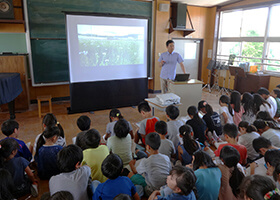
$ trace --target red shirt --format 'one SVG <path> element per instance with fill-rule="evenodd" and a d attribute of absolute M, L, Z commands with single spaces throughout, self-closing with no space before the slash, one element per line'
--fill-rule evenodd
<path fill-rule="evenodd" d="M 245 164 L 246 163 L 247 155 L 247 150 L 245 146 L 243 145 L 226 143 L 227 144 L 223 144 L 219 145 L 218 149 L 214 152 L 217 157 L 221 156 L 220 155 L 220 152 L 223 147 L 229 145 L 227 146 L 231 146 L 238 150 L 238 151 L 240 155 L 240 159 L 239 163 L 241 164 Z"/>

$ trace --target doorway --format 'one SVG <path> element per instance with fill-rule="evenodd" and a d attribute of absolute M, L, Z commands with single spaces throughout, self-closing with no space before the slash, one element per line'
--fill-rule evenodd
<path fill-rule="evenodd" d="M 172 38 L 175 43 L 175 52 L 179 53 L 182 57 L 184 60 L 184 64 L 186 71 L 186 72 L 190 74 L 190 79 L 196 79 L 200 80 L 201 79 L 202 61 L 203 43 L 203 39 L 183 38 Z M 179 64 L 177 64 L 176 73 L 177 74 L 183 73 Z"/>

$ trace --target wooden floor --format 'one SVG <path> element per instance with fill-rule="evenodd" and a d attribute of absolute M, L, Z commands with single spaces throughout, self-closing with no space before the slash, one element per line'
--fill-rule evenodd
<path fill-rule="evenodd" d="M 75 114 L 67 115 L 67 109 L 70 105 L 70 101 L 62 101 L 60 102 L 53 102 L 53 112 L 62 126 L 64 130 L 67 144 L 72 144 L 72 139 L 79 131 L 76 121 L 80 115 L 86 115 L 90 118 L 92 122 L 91 127 L 97 129 L 101 135 L 105 134 L 106 125 L 109 121 L 109 114 L 110 110 L 95 111 L 94 113 L 88 113 L 90 112 Z M 37 104 L 31 104 L 30 109 L 27 111 L 19 113 L 16 113 L 16 120 L 20 126 L 20 132 L 19 139 L 25 141 L 25 143 L 30 142 L 33 144 L 36 136 L 41 133 L 43 129 L 42 124 L 42 117 L 41 120 L 38 116 L 38 109 Z M 120 110 L 125 119 L 131 122 L 134 130 L 136 129 L 135 123 L 141 121 L 142 119 L 136 108 L 130 107 L 123 107 L 125 108 L 120 108 Z M 215 111 L 218 111 L 219 106 L 218 103 L 218 95 L 211 93 L 203 92 L 202 99 L 206 100 L 212 106 Z M 44 192 L 48 191 L 48 184 L 45 180 L 44 182 L 40 182 L 40 186 L 39 191 L 40 197 Z M 5 120 L 9 119 L 9 113 L 0 112 L 0 124 L 2 124 Z M 155 110 L 155 116 L 159 117 L 162 120 L 166 121 L 165 113 L 161 111 Z M 42 112 L 48 112 L 48 103 L 42 103 Z M 149 94 L 149 97 L 154 97 L 156 94 Z M 6 137 L 2 134 L 0 134 L 0 139 Z M 32 199 L 40 199 L 39 197 L 37 198 L 29 198 Z"/>

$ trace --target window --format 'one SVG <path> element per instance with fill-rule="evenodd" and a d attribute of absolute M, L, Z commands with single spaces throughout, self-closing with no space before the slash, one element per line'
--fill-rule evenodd
<path fill-rule="evenodd" d="M 234 65 L 239 66 L 240 63 L 248 62 L 252 65 L 257 65 L 259 70 L 263 70 L 269 72 L 280 72 L 280 28 L 279 24 L 280 14 L 280 6 L 279 4 L 273 5 L 255 8 L 237 10 L 227 11 L 222 11 L 220 17 L 220 24 L 218 45 L 216 61 L 226 62 L 231 54 L 237 55 L 234 61 Z"/>
<path fill-rule="evenodd" d="M 280 29 L 279 25 L 280 13 L 280 5 L 278 6 L 276 6 L 272 7 L 271 12 L 270 29 L 269 33 L 269 37 L 280 37 Z"/>
<path fill-rule="evenodd" d="M 260 9 L 255 9 L 247 10 L 243 11 L 242 20 L 242 26 L 241 31 L 242 29 L 241 36 L 244 37 L 256 37 L 260 36 L 264 37 L 265 33 L 266 24 L 268 13 L 268 8 L 258 8 Z"/>

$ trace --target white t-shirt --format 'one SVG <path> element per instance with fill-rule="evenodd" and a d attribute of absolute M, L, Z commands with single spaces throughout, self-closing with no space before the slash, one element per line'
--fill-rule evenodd
<path fill-rule="evenodd" d="M 157 189 L 166 184 L 166 179 L 171 169 L 171 163 L 169 157 L 165 155 L 158 153 L 160 154 L 155 154 L 143 159 L 139 160 L 140 162 L 136 169 L 139 174 L 144 174 L 147 185 L 151 186 Z"/>
<path fill-rule="evenodd" d="M 130 164 L 128 163 L 132 160 L 131 143 L 131 137 L 129 133 L 125 138 L 118 138 L 117 136 L 113 136 L 109 138 L 107 142 L 107 146 L 109 150 L 118 155 L 119 155 L 122 160 L 124 165 Z"/>
<path fill-rule="evenodd" d="M 219 114 L 221 118 L 221 125 L 223 126 L 227 123 L 234 123 L 233 121 L 233 117 L 229 112 L 228 107 L 224 106 L 223 106 L 219 108 Z M 225 122 L 224 116 L 221 114 L 224 113 L 227 115 L 228 119 L 226 123 Z M 233 113 L 234 116 L 234 111 L 232 111 Z"/>
<path fill-rule="evenodd" d="M 49 182 L 50 195 L 52 195 L 57 192 L 62 191 L 66 191 L 70 192 L 73 196 L 75 200 L 89 200 L 87 192 L 88 181 L 91 173 L 91 169 L 87 166 L 83 166 L 71 172 L 66 173 L 62 173 L 55 176 L 52 176 Z"/>
<path fill-rule="evenodd" d="M 247 151 L 248 158 L 252 160 L 256 159 L 259 155 L 254 149 L 252 145 L 253 140 L 259 137 L 260 136 L 259 134 L 255 132 L 250 132 L 252 133 L 247 133 L 243 135 L 240 136 L 238 140 L 238 144 L 244 145 L 246 147 Z"/>
<path fill-rule="evenodd" d="M 272 145 L 277 146 L 275 147 L 280 147 L 280 131 L 275 129 L 269 128 L 269 129 L 261 134 L 261 136 L 271 141 Z"/>
<path fill-rule="evenodd" d="M 277 111 L 277 103 L 275 99 L 273 98 L 275 97 L 269 96 L 266 100 L 271 106 L 271 116 L 273 119 Z"/>

